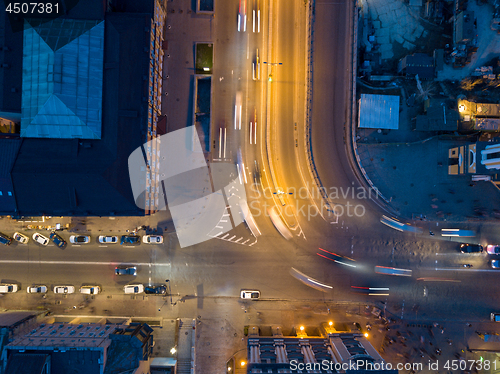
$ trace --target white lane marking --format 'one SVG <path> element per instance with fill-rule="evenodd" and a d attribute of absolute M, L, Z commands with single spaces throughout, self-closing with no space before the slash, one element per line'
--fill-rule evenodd
<path fill-rule="evenodd" d="M 223 157 L 222 156 L 222 128 L 220 128 L 219 141 L 219 158 Z"/>
<path fill-rule="evenodd" d="M 107 266 L 112 265 L 114 266 L 122 264 L 124 262 L 116 262 L 80 261 L 39 261 L 35 260 L 31 261 L 27 260 L 0 260 L 0 264 L 26 264 L 33 263 L 51 265 L 103 265 Z M 134 265 L 139 266 L 151 266 L 149 265 L 158 266 L 164 266 L 169 267 L 172 265 L 169 263 L 156 263 L 152 264 L 148 262 L 149 263 L 134 263 Z"/>
<path fill-rule="evenodd" d="M 242 173 L 244 177 L 245 183 L 246 184 L 248 183 L 245 169 L 244 163 L 242 163 Z"/>
<path fill-rule="evenodd" d="M 258 27 L 258 33 L 260 33 L 260 8 L 258 11 L 258 23 L 257 21 Z"/>
<path fill-rule="evenodd" d="M 235 108 L 234 123 L 234 127 L 236 131 L 237 128 L 237 116 L 238 108 L 237 110 L 238 106 L 236 105 L 235 104 Z"/>
<path fill-rule="evenodd" d="M 235 165 L 237 166 L 238 175 L 240 184 L 243 184 L 241 175 L 240 166 L 239 164 Z"/>
<path fill-rule="evenodd" d="M 253 10 L 253 31 L 255 34 L 255 29 L 256 17 L 255 10 Z"/>
<path fill-rule="evenodd" d="M 254 144 L 257 144 L 256 140 L 257 138 L 257 120 L 254 124 Z"/>
<path fill-rule="evenodd" d="M 252 138 L 253 130 L 252 132 L 253 127 L 253 123 L 251 121 L 250 123 L 250 144 L 254 144 L 252 142 Z"/>
<path fill-rule="evenodd" d="M 227 130 L 228 129 L 224 128 L 224 158 L 226 158 L 226 153 L 227 137 Z"/>

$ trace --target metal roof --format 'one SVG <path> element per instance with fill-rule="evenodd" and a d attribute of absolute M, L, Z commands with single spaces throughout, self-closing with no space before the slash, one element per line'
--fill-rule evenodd
<path fill-rule="evenodd" d="M 358 127 L 363 128 L 386 129 L 398 129 L 399 125 L 399 96 L 387 95 L 382 95 L 362 94 L 359 103 L 359 112 Z"/>
<path fill-rule="evenodd" d="M 21 130 L 21 137 L 101 139 L 104 38 L 104 21 L 60 19 L 43 23 L 31 24 L 26 21 L 23 40 L 23 82 Z"/>

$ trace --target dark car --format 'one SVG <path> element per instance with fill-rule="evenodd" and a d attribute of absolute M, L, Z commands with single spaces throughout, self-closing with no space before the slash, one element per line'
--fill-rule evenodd
<path fill-rule="evenodd" d="M 1 233 L 0 234 L 0 244 L 6 245 L 10 245 L 12 241 L 12 239 L 6 235 Z"/>
<path fill-rule="evenodd" d="M 125 266 L 123 267 L 116 267 L 115 270 L 115 275 L 131 275 L 135 276 L 137 274 L 137 270 L 135 266 Z"/>
<path fill-rule="evenodd" d="M 147 294 L 152 294 L 163 295 L 167 294 L 167 287 L 164 285 L 161 285 L 157 286 L 148 286 L 144 287 L 144 292 Z"/>
<path fill-rule="evenodd" d="M 460 249 L 461 253 L 479 253 L 483 252 L 483 248 L 481 245 L 477 244 L 472 244 L 464 243 L 460 245 Z"/>
<path fill-rule="evenodd" d="M 51 232 L 50 236 L 49 236 L 52 241 L 59 247 L 61 248 L 66 246 L 66 244 L 67 244 L 65 240 L 54 232 Z"/>
<path fill-rule="evenodd" d="M 140 245 L 141 241 L 141 237 L 140 236 L 132 235 L 123 235 L 122 237 L 121 235 L 121 240 L 120 244 L 123 245 L 123 244 Z"/>

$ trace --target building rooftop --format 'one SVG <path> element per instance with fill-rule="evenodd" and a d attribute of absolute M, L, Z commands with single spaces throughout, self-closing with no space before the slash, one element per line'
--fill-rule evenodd
<path fill-rule="evenodd" d="M 363 128 L 386 129 L 398 129 L 399 125 L 399 103 L 400 99 L 399 96 L 387 95 L 382 95 L 362 94 L 359 103 L 359 110 L 358 127 Z"/>
<path fill-rule="evenodd" d="M 23 82 L 21 132 L 21 137 L 101 139 L 104 35 L 104 21 L 87 20 L 57 19 L 52 21 L 44 22 L 40 20 L 25 23 L 23 42 Z"/>

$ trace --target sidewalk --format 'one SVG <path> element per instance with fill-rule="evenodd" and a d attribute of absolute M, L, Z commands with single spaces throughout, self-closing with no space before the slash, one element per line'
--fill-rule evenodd
<path fill-rule="evenodd" d="M 121 234 L 125 234 L 133 231 L 144 225 L 147 234 L 154 233 L 164 234 L 175 231 L 173 223 L 169 211 L 160 211 L 150 216 L 112 217 L 28 217 L 18 220 L 7 217 L 0 217 L 0 226 L 2 231 L 10 236 L 16 231 L 33 233 L 37 230 L 55 230 L 56 224 L 60 224 L 63 229 L 71 233 L 90 233 L 94 235 Z"/>

